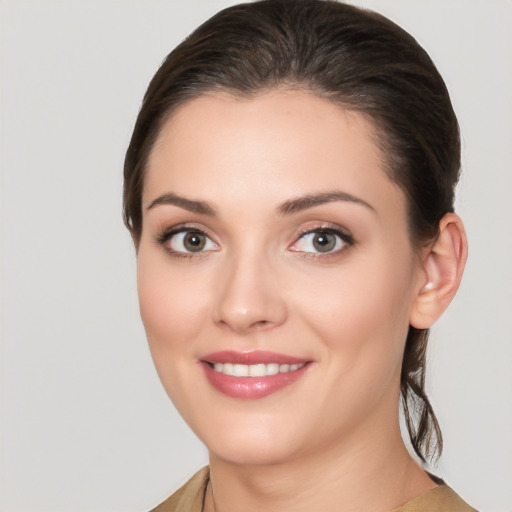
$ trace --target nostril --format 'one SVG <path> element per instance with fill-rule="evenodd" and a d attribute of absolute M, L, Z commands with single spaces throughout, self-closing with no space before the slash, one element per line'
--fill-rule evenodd
<path fill-rule="evenodd" d="M 270 324 L 272 322 L 270 322 L 266 320 L 262 320 L 255 323 L 256 326 L 266 326 Z"/>
<path fill-rule="evenodd" d="M 255 330 L 263 330 L 272 326 L 273 324 L 273 322 L 266 320 L 259 320 L 261 321 L 254 322 L 251 326 L 252 329 Z"/>
<path fill-rule="evenodd" d="M 273 325 L 277 325 L 273 322 L 268 320 L 259 320 L 254 322 L 238 323 L 234 321 L 228 321 L 222 320 L 217 323 L 226 328 L 232 329 L 237 332 L 244 333 L 263 331 L 272 328 Z"/>

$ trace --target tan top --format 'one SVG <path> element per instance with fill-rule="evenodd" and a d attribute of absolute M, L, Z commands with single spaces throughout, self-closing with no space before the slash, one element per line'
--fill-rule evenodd
<path fill-rule="evenodd" d="M 460 498 L 447 484 L 442 484 L 437 487 L 424 493 L 391 512 L 478 512 Z M 204 499 L 207 485 L 209 480 L 209 467 L 204 467 L 198 472 L 183 486 L 164 502 L 150 512 L 202 512 Z"/>

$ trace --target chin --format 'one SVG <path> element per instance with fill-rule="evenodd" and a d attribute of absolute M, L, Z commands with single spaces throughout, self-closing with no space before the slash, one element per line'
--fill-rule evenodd
<path fill-rule="evenodd" d="M 277 465 L 293 459 L 293 450 L 288 450 L 282 446 L 277 446 L 273 443 L 252 442 L 241 445 L 237 443 L 222 444 L 216 441 L 211 448 L 207 446 L 211 457 L 220 459 L 230 464 L 242 466 L 273 465 Z"/>
<path fill-rule="evenodd" d="M 207 447 L 210 454 L 229 463 L 239 465 L 270 465 L 282 463 L 293 458 L 299 448 L 293 440 L 296 436 L 288 428 L 281 426 L 266 425 L 261 422 L 258 424 L 256 419 L 251 427 L 233 424 L 229 426 L 223 425 L 211 425 L 206 432 L 195 432 Z"/>

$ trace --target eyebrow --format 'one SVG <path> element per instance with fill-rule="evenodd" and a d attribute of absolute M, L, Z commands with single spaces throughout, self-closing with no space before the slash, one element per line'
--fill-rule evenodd
<path fill-rule="evenodd" d="M 332 191 L 330 192 L 324 192 L 315 194 L 311 194 L 288 200 L 282 204 L 277 209 L 277 213 L 281 215 L 288 215 L 292 214 L 327 203 L 338 201 L 344 201 L 359 204 L 366 207 L 376 213 L 375 208 L 365 201 L 348 193 L 340 191 Z"/>
<path fill-rule="evenodd" d="M 211 205 L 204 201 L 193 200 L 182 197 L 172 193 L 167 193 L 153 200 L 147 208 L 149 210 L 159 205 L 174 205 L 189 211 L 195 213 L 211 216 L 216 216 L 216 211 Z"/>
<path fill-rule="evenodd" d="M 369 203 L 348 193 L 340 191 L 332 191 L 313 194 L 309 194 L 288 200 L 281 204 L 276 210 L 278 215 L 289 215 L 318 206 L 324 204 L 337 201 L 349 202 L 362 205 L 374 212 L 377 212 Z M 160 205 L 174 205 L 194 213 L 206 215 L 213 217 L 217 215 L 215 210 L 208 202 L 188 199 L 177 195 L 173 193 L 168 193 L 160 196 L 151 202 L 147 209 L 148 210 Z"/>

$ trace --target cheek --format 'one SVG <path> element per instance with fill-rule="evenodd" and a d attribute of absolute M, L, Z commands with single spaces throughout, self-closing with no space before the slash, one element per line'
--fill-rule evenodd
<path fill-rule="evenodd" d="M 393 258 L 375 257 L 367 260 L 361 260 L 358 264 L 340 268 L 338 272 L 315 276 L 307 282 L 302 283 L 302 287 L 308 289 L 308 294 L 302 294 L 301 315 L 312 330 L 316 331 L 318 337 L 323 340 L 328 358 L 334 354 L 340 354 L 335 363 L 341 365 L 344 373 L 353 367 L 362 364 L 380 371 L 387 364 L 393 368 L 400 362 L 409 325 L 410 284 L 412 280 L 413 268 L 409 259 L 398 262 Z"/>
<path fill-rule="evenodd" d="M 141 251 L 138 258 L 137 281 L 141 317 L 144 325 L 149 345 L 157 369 L 162 379 L 162 374 L 167 373 L 170 367 L 177 366 L 182 357 L 191 355 L 194 345 L 192 341 L 198 337 L 202 327 L 201 319 L 206 318 L 208 307 L 208 299 L 197 278 L 193 273 L 185 274 L 178 269 L 170 267 L 164 257 L 148 255 Z"/>

